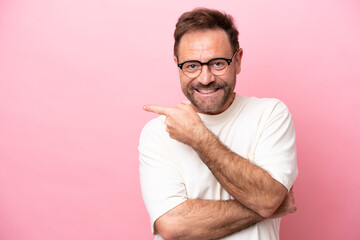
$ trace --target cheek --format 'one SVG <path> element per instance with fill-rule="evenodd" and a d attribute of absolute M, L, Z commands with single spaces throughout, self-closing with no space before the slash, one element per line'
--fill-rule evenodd
<path fill-rule="evenodd" d="M 189 77 L 183 76 L 180 75 L 180 81 L 181 87 L 182 89 L 186 89 L 189 84 L 191 83 L 192 79 L 187 78 Z"/>
<path fill-rule="evenodd" d="M 231 83 L 231 79 L 230 81 L 231 77 L 228 75 L 225 75 L 221 76 L 217 76 L 216 81 L 217 82 L 220 84 L 225 84 L 230 85 Z"/>
<path fill-rule="evenodd" d="M 235 83 L 236 81 L 236 70 L 233 68 L 231 68 L 227 73 L 227 74 L 222 76 L 221 80 L 225 82 L 229 85 L 231 85 Z"/>

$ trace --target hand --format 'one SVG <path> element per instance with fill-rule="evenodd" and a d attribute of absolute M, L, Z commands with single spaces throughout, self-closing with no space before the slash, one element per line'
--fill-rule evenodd
<path fill-rule="evenodd" d="M 166 131 L 168 132 L 170 137 L 190 146 L 193 146 L 197 144 L 208 130 L 203 123 L 198 115 L 192 107 L 188 104 L 183 103 L 179 103 L 175 108 L 152 105 L 144 105 L 144 110 L 166 116 L 165 124 L 167 125 Z"/>
<path fill-rule="evenodd" d="M 282 217 L 291 213 L 294 213 L 296 210 L 295 201 L 293 192 L 292 187 L 280 206 L 279 207 L 273 214 L 270 218 L 277 218 Z"/>

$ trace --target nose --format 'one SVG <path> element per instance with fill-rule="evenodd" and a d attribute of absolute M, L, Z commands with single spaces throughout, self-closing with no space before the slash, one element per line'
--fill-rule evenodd
<path fill-rule="evenodd" d="M 199 82 L 204 85 L 207 85 L 214 81 L 215 81 L 215 77 L 210 71 L 209 67 L 207 65 L 203 65 L 202 68 L 202 70 L 200 74 L 197 78 L 198 82 Z"/>

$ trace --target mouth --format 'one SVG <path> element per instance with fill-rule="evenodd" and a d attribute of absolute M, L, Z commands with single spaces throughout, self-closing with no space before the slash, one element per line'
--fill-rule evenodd
<path fill-rule="evenodd" d="M 205 94 L 211 94 L 216 92 L 221 88 L 214 88 L 212 89 L 195 89 L 198 93 Z"/>

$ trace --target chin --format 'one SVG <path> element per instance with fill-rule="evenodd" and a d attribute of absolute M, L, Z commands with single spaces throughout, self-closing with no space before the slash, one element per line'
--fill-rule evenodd
<path fill-rule="evenodd" d="M 221 110 L 224 105 L 225 104 L 213 105 L 207 105 L 199 104 L 196 102 L 192 102 L 193 104 L 200 112 L 210 114 L 216 114 Z"/>

